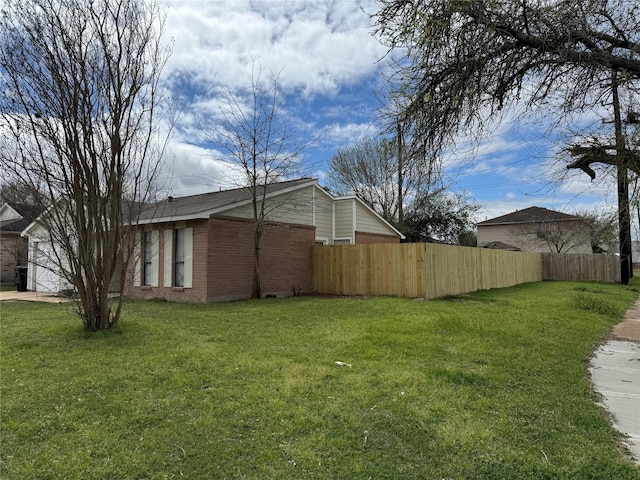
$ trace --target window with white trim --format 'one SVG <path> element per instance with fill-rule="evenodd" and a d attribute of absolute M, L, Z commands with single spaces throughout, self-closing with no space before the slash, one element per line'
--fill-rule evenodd
<path fill-rule="evenodd" d="M 179 287 L 184 287 L 185 273 L 185 228 L 181 228 L 174 231 L 174 262 L 173 285 Z"/>
<path fill-rule="evenodd" d="M 143 286 L 152 286 L 153 282 L 153 238 L 152 231 L 146 231 L 143 235 L 143 243 L 142 274 Z"/>
<path fill-rule="evenodd" d="M 178 222 L 175 229 L 164 230 L 164 287 L 192 288 L 193 266 L 193 228 L 188 228 L 184 227 L 184 222 Z"/>
<path fill-rule="evenodd" d="M 135 249 L 135 261 L 134 286 L 147 286 L 158 287 L 158 275 L 159 267 L 158 263 L 159 251 L 159 232 L 156 230 L 147 230 L 136 234 Z"/>

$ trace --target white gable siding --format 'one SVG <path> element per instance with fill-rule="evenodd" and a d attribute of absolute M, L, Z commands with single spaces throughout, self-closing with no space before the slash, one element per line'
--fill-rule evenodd
<path fill-rule="evenodd" d="M 354 218 L 353 220 L 354 213 L 355 199 L 337 199 L 335 202 L 335 227 L 334 238 L 351 238 L 353 243 L 355 241 L 354 237 Z"/>
<path fill-rule="evenodd" d="M 312 186 L 282 195 L 277 196 L 267 199 L 265 207 L 267 221 L 307 225 L 313 225 L 313 211 L 312 207 L 313 197 Z M 234 217 L 252 219 L 254 218 L 253 205 L 250 203 L 245 205 L 225 211 L 223 215 Z"/>
<path fill-rule="evenodd" d="M 326 239 L 330 244 L 334 237 L 333 230 L 333 200 L 319 190 L 316 190 L 314 194 L 314 212 L 316 231 L 316 239 Z"/>
<path fill-rule="evenodd" d="M 7 204 L 3 204 L 0 208 L 0 221 L 4 221 L 21 219 L 23 217 L 19 213 Z"/>
<path fill-rule="evenodd" d="M 363 232 L 387 235 L 395 235 L 395 232 L 390 228 L 363 205 L 359 202 L 356 203 L 356 226 L 355 230 L 359 232 Z"/>

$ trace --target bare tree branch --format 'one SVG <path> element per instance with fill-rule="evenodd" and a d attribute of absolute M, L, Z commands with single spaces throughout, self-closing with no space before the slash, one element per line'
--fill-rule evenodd
<path fill-rule="evenodd" d="M 133 241 L 128 225 L 142 203 L 150 200 L 165 143 L 158 140 L 160 94 L 159 77 L 170 51 L 160 43 L 165 20 L 155 4 L 137 0 L 6 0 L 0 16 L 0 90 L 4 92 L 0 104 L 0 129 L 3 139 L 0 149 L 0 165 L 16 179 L 25 180 L 46 210 L 39 220 L 51 244 L 51 260 L 61 275 L 73 286 L 78 296 L 78 312 L 88 330 L 101 330 L 115 325 L 120 317 L 126 268 L 133 253 Z M 118 299 L 112 304 L 108 294 L 115 277 L 120 285 Z"/>

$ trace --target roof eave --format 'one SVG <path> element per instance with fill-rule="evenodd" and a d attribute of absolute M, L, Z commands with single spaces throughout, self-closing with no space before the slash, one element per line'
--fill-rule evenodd
<path fill-rule="evenodd" d="M 250 197 L 249 199 L 231 203 L 211 209 L 207 209 L 200 211 L 182 215 L 175 216 L 153 217 L 132 222 L 132 225 L 141 225 L 192 220 L 203 219 L 207 219 L 214 215 L 236 208 L 251 204 L 253 200 Z M 284 189 L 269 193 L 264 198 L 270 198 L 288 193 L 317 184 L 317 179 L 310 179 L 309 181 Z"/>

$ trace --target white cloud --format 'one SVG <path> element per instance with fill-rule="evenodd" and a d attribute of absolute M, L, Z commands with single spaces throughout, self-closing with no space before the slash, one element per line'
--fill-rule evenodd
<path fill-rule="evenodd" d="M 163 193 L 179 196 L 197 194 L 217 190 L 237 187 L 241 182 L 243 176 L 236 166 L 220 160 L 221 155 L 216 155 L 215 151 L 173 139 L 169 145 L 165 157 L 169 168 L 164 171 L 164 177 L 159 181 Z"/>
<path fill-rule="evenodd" d="M 174 39 L 174 52 L 167 65 L 167 73 L 187 72 L 200 84 L 214 83 L 234 87 L 248 82 L 252 57 L 257 58 L 257 63 L 276 72 L 282 71 L 281 86 L 287 89 L 301 89 L 306 95 L 335 93 L 341 85 L 353 82 L 383 67 L 376 62 L 386 51 L 370 34 L 370 20 L 358 2 L 330 1 L 319 2 L 249 1 L 232 0 L 203 2 L 193 1 L 179 2 L 168 0 L 167 35 Z M 364 4 L 372 7 L 371 1 Z"/>

